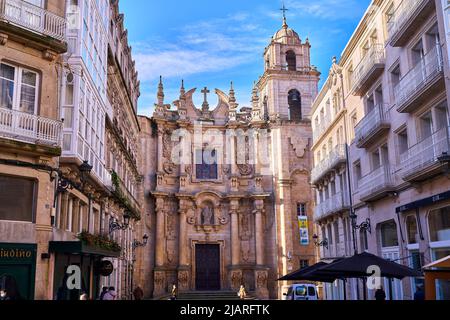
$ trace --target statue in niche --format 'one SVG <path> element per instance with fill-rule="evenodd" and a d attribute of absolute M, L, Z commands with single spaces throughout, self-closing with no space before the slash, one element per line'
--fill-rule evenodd
<path fill-rule="evenodd" d="M 206 225 L 206 226 L 210 225 L 214 225 L 214 215 L 213 208 L 209 205 L 207 205 L 202 211 L 202 225 Z"/>

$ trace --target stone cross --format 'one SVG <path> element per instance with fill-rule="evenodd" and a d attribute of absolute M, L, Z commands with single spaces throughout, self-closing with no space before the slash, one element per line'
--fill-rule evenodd
<path fill-rule="evenodd" d="M 205 88 L 200 92 L 204 94 L 204 101 L 202 106 L 204 111 L 209 109 L 209 104 L 207 100 L 207 96 L 210 92 L 206 86 Z"/>

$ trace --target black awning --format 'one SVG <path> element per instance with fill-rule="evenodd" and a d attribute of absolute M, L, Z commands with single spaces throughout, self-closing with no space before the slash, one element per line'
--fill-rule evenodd
<path fill-rule="evenodd" d="M 108 257 L 115 258 L 120 257 L 120 252 L 111 251 L 100 248 L 85 245 L 83 242 L 79 241 L 66 242 L 62 241 L 54 241 L 49 243 L 49 251 L 53 253 L 57 253 L 77 255 L 88 255 L 102 257 Z"/>
<path fill-rule="evenodd" d="M 424 276 L 420 273 L 407 267 L 369 253 L 362 253 L 349 258 L 348 258 L 335 262 L 324 267 L 319 270 L 321 274 L 325 274 L 330 273 L 330 275 L 341 274 L 343 278 L 363 278 L 372 276 L 372 274 L 368 274 L 369 268 L 372 267 L 378 267 L 381 273 L 380 276 L 384 278 L 395 278 L 401 280 L 406 277 L 419 277 Z"/>
<path fill-rule="evenodd" d="M 320 272 L 321 269 L 328 266 L 329 264 L 324 262 L 320 262 L 312 266 L 301 269 L 285 276 L 277 280 L 280 281 L 310 281 L 319 282 L 332 283 L 336 281 L 337 279 L 341 279 L 341 274 L 337 273 L 328 272 L 326 273 Z"/>

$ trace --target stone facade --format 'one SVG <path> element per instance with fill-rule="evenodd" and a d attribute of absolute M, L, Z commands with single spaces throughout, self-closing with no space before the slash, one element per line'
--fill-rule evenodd
<path fill-rule="evenodd" d="M 285 22 L 273 38 L 265 54 L 267 60 L 265 73 L 253 90 L 252 107 L 238 109 L 233 85 L 227 94 L 216 88 L 219 104 L 214 108 L 209 108 L 207 87 L 203 89 L 204 101 L 201 109 L 195 106 L 192 98 L 197 89 L 186 91 L 182 83 L 179 99 L 171 105 L 164 103 L 164 90 L 162 80 L 159 85 L 158 99 L 152 119 L 140 117 L 142 154 L 141 169 L 145 174 L 145 202 L 144 211 L 153 213 L 149 220 L 153 236 L 150 242 L 155 254 L 149 258 L 154 271 L 150 279 L 154 298 L 166 294 L 175 282 L 181 291 L 214 290 L 236 291 L 242 283 L 259 298 L 278 298 L 282 289 L 276 279 L 306 263 L 313 264 L 315 251 L 309 237 L 312 233 L 311 192 L 309 184 L 311 125 L 306 116 L 317 93 L 319 74 L 309 61 L 310 43 L 302 43 L 299 37 Z M 199 252 L 212 248 L 210 259 L 220 256 L 215 266 L 201 263 L 205 257 Z M 213 271 L 215 276 L 205 277 L 200 270 Z M 300 221 L 304 224 L 302 239 L 299 227 Z"/>

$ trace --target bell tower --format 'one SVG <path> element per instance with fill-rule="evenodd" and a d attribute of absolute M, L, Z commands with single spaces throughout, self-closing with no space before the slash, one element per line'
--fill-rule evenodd
<path fill-rule="evenodd" d="M 283 23 L 281 29 L 277 31 L 273 37 L 269 46 L 265 48 L 264 57 L 265 66 L 263 75 L 258 82 L 258 90 L 260 94 L 260 98 L 264 106 L 265 118 L 296 122 L 308 118 L 310 113 L 312 104 L 318 92 L 318 85 L 320 74 L 315 66 L 311 66 L 310 55 L 311 46 L 308 39 L 303 43 L 298 34 L 288 26 L 285 14 L 286 10 L 283 5 Z"/>
<path fill-rule="evenodd" d="M 283 20 L 281 29 L 276 32 L 264 53 L 265 68 L 264 73 L 257 83 L 254 95 L 258 99 L 253 99 L 253 110 L 255 114 L 260 113 L 260 117 L 267 121 L 270 139 L 270 176 L 273 185 L 274 207 L 274 216 L 277 222 L 276 234 L 277 244 L 277 253 L 276 257 L 277 275 L 281 277 L 298 269 L 306 262 L 314 265 L 316 248 L 312 240 L 313 228 L 313 196 L 310 186 L 310 173 L 312 167 L 310 149 L 312 145 L 312 130 L 310 118 L 311 107 L 318 93 L 318 85 L 320 74 L 316 67 L 311 65 L 310 54 L 311 46 L 307 38 L 304 43 L 295 31 L 288 26 L 285 14 L 286 10 L 283 5 Z M 279 284 L 279 297 L 281 297 L 281 288 L 283 284 Z"/>

